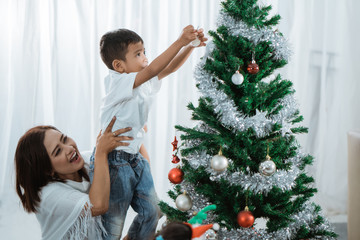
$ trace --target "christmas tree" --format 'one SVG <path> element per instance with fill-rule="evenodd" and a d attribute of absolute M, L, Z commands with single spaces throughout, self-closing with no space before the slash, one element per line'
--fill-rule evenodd
<path fill-rule="evenodd" d="M 334 239 L 336 235 L 326 218 L 322 217 L 320 207 L 312 202 L 311 198 L 316 191 L 313 178 L 306 173 L 305 167 L 313 162 L 313 157 L 303 152 L 295 137 L 296 134 L 307 133 L 307 128 L 300 125 L 303 118 L 300 114 L 295 99 L 291 81 L 283 79 L 281 75 L 273 72 L 288 63 L 291 52 L 286 40 L 276 27 L 280 19 L 280 15 L 268 16 L 272 6 L 259 6 L 256 0 L 227 0 L 222 3 L 216 30 L 208 32 L 212 39 L 208 44 L 205 55 L 196 68 L 195 75 L 197 87 L 202 95 L 199 99 L 196 107 L 191 103 L 187 106 L 192 112 L 192 119 L 198 122 L 194 128 L 175 126 L 181 133 L 181 147 L 178 148 L 176 138 L 174 144 L 174 163 L 181 161 L 178 166 L 169 172 L 169 180 L 176 185 L 167 193 L 176 203 L 176 209 L 164 202 L 160 202 L 160 207 L 167 217 L 167 221 L 188 221 L 199 210 L 211 204 L 216 204 L 216 209 L 209 214 L 206 221 L 220 224 L 216 239 Z M 260 219 L 264 226 L 260 228 L 256 221 Z"/>

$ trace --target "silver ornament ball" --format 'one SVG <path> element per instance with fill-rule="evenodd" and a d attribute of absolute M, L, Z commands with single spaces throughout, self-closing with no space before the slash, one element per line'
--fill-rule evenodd
<path fill-rule="evenodd" d="M 211 167 L 214 171 L 221 172 L 225 171 L 227 169 L 228 165 L 228 159 L 222 155 L 218 155 L 220 154 L 213 156 L 211 162 Z"/>
<path fill-rule="evenodd" d="M 267 161 L 263 161 L 260 165 L 259 167 L 259 171 L 262 175 L 266 176 L 270 176 L 273 175 L 276 171 L 276 167 L 275 163 L 271 160 L 265 160 Z"/>
<path fill-rule="evenodd" d="M 231 79 L 233 83 L 233 84 L 238 85 L 242 84 L 244 80 L 244 78 L 242 74 L 238 71 L 236 71 L 235 74 L 233 74 Z"/>
<path fill-rule="evenodd" d="M 175 203 L 177 208 L 181 211 L 187 211 L 191 209 L 193 205 L 192 202 L 191 198 L 186 194 L 185 193 L 180 195 L 176 198 L 176 199 Z"/>
<path fill-rule="evenodd" d="M 199 39 L 200 38 L 197 38 L 191 42 L 191 45 L 195 47 L 199 46 L 201 42 Z"/>

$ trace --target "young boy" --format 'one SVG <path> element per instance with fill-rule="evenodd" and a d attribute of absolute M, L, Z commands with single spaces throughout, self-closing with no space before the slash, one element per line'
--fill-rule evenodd
<path fill-rule="evenodd" d="M 130 206 L 138 213 L 129 229 L 128 234 L 124 239 L 139 240 L 146 240 L 151 238 L 155 231 L 158 219 L 158 209 L 152 176 L 151 176 L 149 164 L 144 158 L 147 154 L 142 142 L 145 132 L 144 128 L 147 121 L 151 98 L 159 90 L 161 82 L 159 80 L 174 72 L 184 63 L 191 53 L 194 47 L 189 43 L 196 39 L 200 40 L 199 46 L 205 46 L 205 38 L 202 29 L 196 30 L 190 25 L 184 28 L 179 38 L 166 50 L 152 62 L 148 65 L 143 41 L 139 35 L 132 31 L 125 29 L 119 29 L 105 34 L 100 41 L 100 51 L 102 59 L 109 69 L 109 74 L 105 79 L 105 89 L 106 95 L 103 100 L 101 111 L 101 128 L 104 130 L 114 115 L 117 119 L 112 129 L 118 129 L 122 126 L 131 127 L 133 131 L 126 133 L 134 139 L 129 146 L 117 148 L 108 155 L 110 172 L 111 186 L 109 209 L 103 217 L 104 225 L 108 234 L 104 239 L 120 239 L 127 211 Z M 93 162 L 91 157 L 90 176 L 92 176 Z"/>

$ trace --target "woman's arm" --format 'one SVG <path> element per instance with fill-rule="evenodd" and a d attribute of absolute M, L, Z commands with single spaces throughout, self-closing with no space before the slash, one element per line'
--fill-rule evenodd
<path fill-rule="evenodd" d="M 110 181 L 108 161 L 108 154 L 114 149 L 119 146 L 126 146 L 130 144 L 122 141 L 127 140 L 132 140 L 132 137 L 120 136 L 117 135 L 127 132 L 131 130 L 131 128 L 120 129 L 114 132 L 110 132 L 113 126 L 116 118 L 114 117 L 102 135 L 100 131 L 97 141 L 95 154 L 94 167 L 94 173 L 93 180 L 92 184 L 90 188 L 89 195 L 90 201 L 92 205 L 91 211 L 93 216 L 97 216 L 106 213 L 108 209 L 110 190 Z"/>

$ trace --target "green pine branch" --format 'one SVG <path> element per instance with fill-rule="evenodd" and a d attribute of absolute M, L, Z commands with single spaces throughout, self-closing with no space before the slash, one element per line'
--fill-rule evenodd
<path fill-rule="evenodd" d="M 242 20 L 250 26 L 255 26 L 256 28 L 260 28 L 268 26 L 276 26 L 281 18 L 278 14 L 268 19 L 269 12 L 272 8 L 271 6 L 267 6 L 261 7 L 257 5 L 257 0 L 240 0 L 238 1 L 227 1 L 222 3 L 224 11 L 234 18 L 238 20 Z"/>

